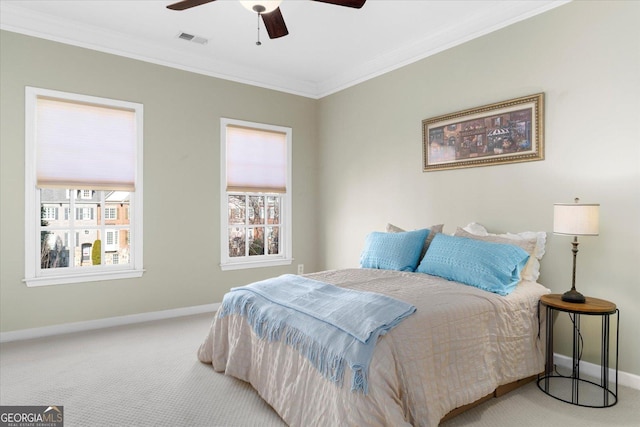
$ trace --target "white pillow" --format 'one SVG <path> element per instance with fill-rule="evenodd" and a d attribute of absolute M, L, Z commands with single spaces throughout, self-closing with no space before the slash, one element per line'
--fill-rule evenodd
<path fill-rule="evenodd" d="M 533 255 L 522 272 L 521 276 L 523 280 L 536 281 L 539 277 L 540 261 L 545 253 L 546 237 L 546 232 L 536 232 L 528 231 L 517 233 L 511 233 L 495 234 L 489 233 L 485 227 L 480 224 L 473 222 L 462 228 L 468 232 L 480 236 L 495 236 L 515 240 L 523 240 L 536 239 L 536 243 Z"/>

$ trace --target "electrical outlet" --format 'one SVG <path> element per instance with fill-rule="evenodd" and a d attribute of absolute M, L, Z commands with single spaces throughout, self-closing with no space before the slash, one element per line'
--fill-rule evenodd
<path fill-rule="evenodd" d="M 301 275 L 302 274 L 304 273 L 304 265 L 302 264 L 298 264 L 297 269 L 297 274 Z"/>

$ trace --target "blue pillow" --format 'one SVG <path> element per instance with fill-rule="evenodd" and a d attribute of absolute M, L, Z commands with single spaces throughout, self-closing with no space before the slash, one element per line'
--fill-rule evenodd
<path fill-rule="evenodd" d="M 362 268 L 367 268 L 406 271 L 414 271 L 420 259 L 421 251 L 425 241 L 429 233 L 430 229 L 423 229 L 421 230 L 395 233 L 373 232 L 366 237 L 365 246 L 361 254 L 360 261 Z"/>
<path fill-rule="evenodd" d="M 515 245 L 490 242 L 441 234 L 436 234 L 425 256 L 416 271 L 441 277 L 462 283 L 504 296 L 512 292 L 520 280 L 520 273 L 528 261 L 529 255 L 526 251 Z"/>

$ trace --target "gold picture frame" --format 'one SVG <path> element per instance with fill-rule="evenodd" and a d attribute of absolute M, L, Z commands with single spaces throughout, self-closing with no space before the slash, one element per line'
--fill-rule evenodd
<path fill-rule="evenodd" d="M 423 172 L 543 160 L 544 156 L 544 93 L 539 93 L 423 120 L 422 124 L 423 136 Z"/>

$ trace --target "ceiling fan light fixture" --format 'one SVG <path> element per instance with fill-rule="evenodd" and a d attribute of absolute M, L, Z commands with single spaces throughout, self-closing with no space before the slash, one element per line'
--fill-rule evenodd
<path fill-rule="evenodd" d="M 267 14 L 277 9 L 282 2 L 282 0 L 240 0 L 240 2 L 246 9 L 250 11 L 255 12 L 262 14 Z"/>

